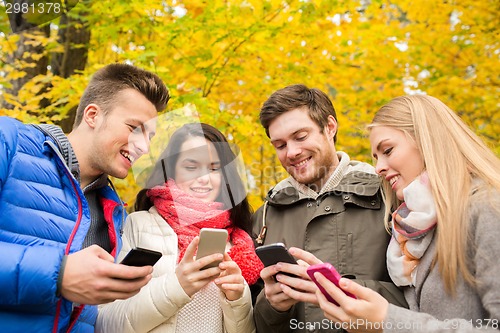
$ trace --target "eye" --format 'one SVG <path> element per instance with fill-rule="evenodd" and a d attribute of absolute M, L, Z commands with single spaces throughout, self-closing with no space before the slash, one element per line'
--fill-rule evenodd
<path fill-rule="evenodd" d="M 210 168 L 211 173 L 212 172 L 216 172 L 220 171 L 221 167 L 222 166 L 218 163 L 213 163 Z"/>
<path fill-rule="evenodd" d="M 192 165 L 189 165 L 185 166 L 185 169 L 189 171 L 194 171 L 198 168 L 197 167 Z"/>
<path fill-rule="evenodd" d="M 391 151 L 392 153 L 393 147 L 392 147 L 385 149 L 383 152 L 383 154 L 388 155 L 390 155 Z"/>
<path fill-rule="evenodd" d="M 275 149 L 277 150 L 281 150 L 285 148 L 286 146 L 286 144 L 274 144 Z"/>
<path fill-rule="evenodd" d="M 298 137 L 297 136 L 297 141 L 303 141 L 307 139 L 307 135 L 302 135 Z"/>

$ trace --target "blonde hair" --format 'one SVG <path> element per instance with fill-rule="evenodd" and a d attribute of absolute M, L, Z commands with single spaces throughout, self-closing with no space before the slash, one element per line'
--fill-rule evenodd
<path fill-rule="evenodd" d="M 468 126 L 448 107 L 438 99 L 427 95 L 414 95 L 395 98 L 379 109 L 368 129 L 379 126 L 385 126 L 400 130 L 413 139 L 421 155 L 430 180 L 431 188 L 436 204 L 438 224 L 437 250 L 434 263 L 438 265 L 446 291 L 454 296 L 459 270 L 466 282 L 473 286 L 475 282 L 473 276 L 467 265 L 467 240 L 469 220 L 469 205 L 473 178 L 481 178 L 487 187 L 500 190 L 500 160 Z M 391 189 L 387 181 L 383 180 L 386 207 L 385 218 L 387 229 L 390 214 L 400 203 Z"/>

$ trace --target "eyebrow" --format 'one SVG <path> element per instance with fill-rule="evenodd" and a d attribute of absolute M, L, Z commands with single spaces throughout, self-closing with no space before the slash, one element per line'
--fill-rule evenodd
<path fill-rule="evenodd" d="M 380 150 L 380 146 L 385 142 L 389 140 L 388 138 L 381 140 L 378 144 L 376 148 L 378 150 Z"/>
<path fill-rule="evenodd" d="M 184 158 L 186 159 L 181 160 L 181 162 L 186 163 L 199 163 L 199 161 L 194 159 L 188 158 Z"/>
<path fill-rule="evenodd" d="M 387 138 L 382 140 L 377 144 L 376 151 L 379 151 L 382 144 L 390 139 Z M 375 159 L 377 155 L 373 153 L 372 152 L 372 155 Z"/>
<path fill-rule="evenodd" d="M 201 161 L 194 159 L 190 158 L 186 158 L 180 161 L 183 163 L 188 163 L 199 164 L 200 162 Z M 221 165 L 221 162 L 219 161 L 215 161 L 211 162 L 211 165 Z"/>
<path fill-rule="evenodd" d="M 293 136 L 300 132 L 305 131 L 311 131 L 312 127 L 304 127 L 299 129 L 298 129 L 290 134 L 290 136 Z M 286 141 L 283 139 L 271 139 L 271 143 L 273 143 L 279 141 Z"/>
<path fill-rule="evenodd" d="M 129 118 L 124 121 L 130 123 L 134 126 L 138 128 L 140 127 L 142 132 L 142 133 L 146 133 L 146 128 L 145 123 L 140 120 L 133 118 Z M 152 130 L 150 130 L 151 134 L 154 136 L 156 133 L 156 131 Z"/>

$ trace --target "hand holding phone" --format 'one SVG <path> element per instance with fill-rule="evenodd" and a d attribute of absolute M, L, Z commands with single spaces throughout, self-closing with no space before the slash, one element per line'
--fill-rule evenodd
<path fill-rule="evenodd" d="M 224 254 L 228 237 L 228 233 L 226 229 L 202 228 L 200 232 L 200 238 L 196 255 L 196 260 L 212 254 L 219 253 Z M 201 268 L 201 270 L 212 267 L 217 267 L 221 261 L 215 261 Z"/>
<path fill-rule="evenodd" d="M 280 262 L 292 264 L 297 264 L 295 259 L 288 251 L 283 243 L 276 243 L 262 246 L 256 248 L 256 253 L 257 255 L 264 265 L 266 267 L 274 265 Z M 295 275 L 285 272 L 281 273 L 294 277 L 296 277 Z"/>
<path fill-rule="evenodd" d="M 130 251 L 120 263 L 125 265 L 132 266 L 137 266 L 139 267 L 144 266 L 148 266 L 148 265 L 152 266 L 161 258 L 162 254 L 161 252 L 151 250 L 137 247 Z"/>
<path fill-rule="evenodd" d="M 311 279 L 318 287 L 326 298 L 331 302 L 338 306 L 339 305 L 330 295 L 316 279 L 314 275 L 315 272 L 319 272 L 324 275 L 327 279 L 333 283 L 347 295 L 353 298 L 356 298 L 356 296 L 350 293 L 345 291 L 339 286 L 339 282 L 341 275 L 337 271 L 331 264 L 327 263 L 318 264 L 312 265 L 307 268 L 307 273 Z"/>

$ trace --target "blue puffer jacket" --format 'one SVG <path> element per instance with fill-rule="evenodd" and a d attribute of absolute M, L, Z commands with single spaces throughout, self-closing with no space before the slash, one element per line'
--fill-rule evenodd
<path fill-rule="evenodd" d="M 64 255 L 80 250 L 90 225 L 90 214 L 88 205 L 77 181 L 71 174 L 53 140 L 34 126 L 26 125 L 7 117 L 0 117 L 0 318 L 0 332 L 94 332 L 94 325 L 97 315 L 97 308 L 93 306 L 80 307 L 65 299 L 56 296 L 57 281 L 61 263 Z M 105 218 L 108 223 L 113 256 L 119 252 L 121 245 L 120 233 L 125 216 L 124 206 L 112 188 L 106 187 L 99 190 Z"/>

